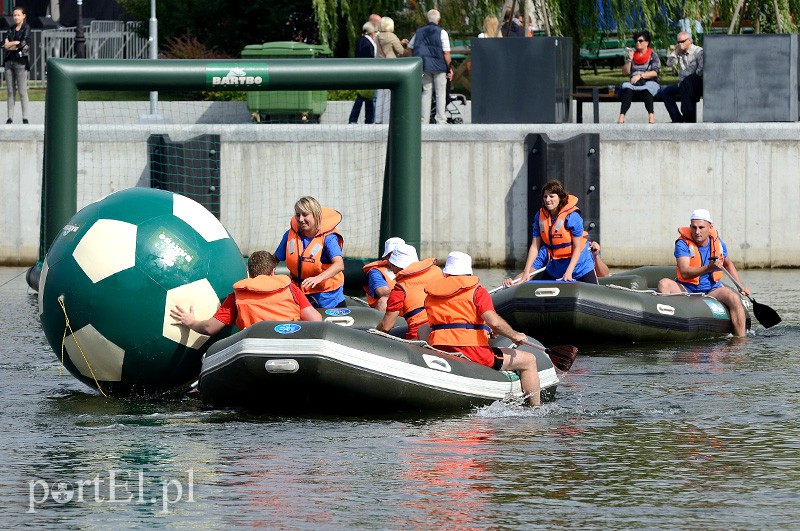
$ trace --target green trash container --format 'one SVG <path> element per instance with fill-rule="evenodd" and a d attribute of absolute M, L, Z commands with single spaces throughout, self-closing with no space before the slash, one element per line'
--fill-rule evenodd
<path fill-rule="evenodd" d="M 263 122 L 303 123 L 318 123 L 327 106 L 327 91 L 252 91 L 247 93 L 248 110 L 253 114 L 254 118 Z M 332 57 L 332 50 L 326 45 L 317 45 L 288 41 L 286 42 L 272 42 L 245 46 L 241 53 L 243 59 L 295 59 Z"/>

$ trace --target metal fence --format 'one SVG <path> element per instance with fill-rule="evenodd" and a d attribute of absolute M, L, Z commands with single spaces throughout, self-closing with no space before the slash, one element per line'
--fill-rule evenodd
<path fill-rule="evenodd" d="M 142 22 L 110 21 L 94 21 L 85 28 L 85 40 L 86 58 L 93 59 L 145 59 L 149 57 L 149 47 L 148 38 L 141 35 Z M 42 88 L 46 85 L 46 63 L 49 58 L 75 58 L 75 27 L 66 28 L 39 30 L 32 30 L 29 56 L 30 62 L 29 86 Z M 2 87 L 6 84 L 2 75 Z"/>

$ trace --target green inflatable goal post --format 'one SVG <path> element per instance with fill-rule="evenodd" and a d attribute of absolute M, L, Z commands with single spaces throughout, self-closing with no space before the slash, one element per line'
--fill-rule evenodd
<path fill-rule="evenodd" d="M 420 59 L 383 59 L 86 60 L 56 59 L 48 60 L 39 262 L 76 210 L 115 191 L 135 186 L 151 186 L 184 194 L 207 206 L 231 233 L 245 255 L 257 249 L 274 250 L 288 226 L 296 199 L 308 195 L 341 212 L 346 257 L 368 259 L 377 256 L 386 237 L 399 236 L 419 248 L 420 230 L 421 103 L 420 98 L 421 63 Z M 352 90 L 367 96 L 384 88 L 392 93 L 387 125 L 364 125 L 364 109 L 358 125 L 347 124 L 352 102 L 327 102 L 327 90 Z M 82 90 L 102 91 L 127 93 L 116 101 L 78 101 Z M 222 100 L 228 93 L 246 93 L 246 101 L 202 101 L 210 92 Z M 310 95 L 310 108 L 301 107 Z"/>

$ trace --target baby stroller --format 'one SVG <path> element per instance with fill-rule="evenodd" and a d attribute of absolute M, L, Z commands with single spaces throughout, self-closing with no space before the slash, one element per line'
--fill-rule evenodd
<path fill-rule="evenodd" d="M 448 124 L 462 124 L 464 121 L 459 106 L 464 107 L 466 104 L 466 97 L 462 94 L 451 92 L 451 83 L 449 80 L 446 86 L 445 115 Z M 435 118 L 436 113 L 435 102 L 435 88 L 432 98 L 431 112 L 429 122 L 429 123 L 434 124 L 436 123 Z"/>

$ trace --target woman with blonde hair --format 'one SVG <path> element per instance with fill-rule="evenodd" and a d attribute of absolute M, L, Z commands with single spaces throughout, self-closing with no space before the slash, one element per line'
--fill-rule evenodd
<path fill-rule="evenodd" d="M 346 307 L 343 291 L 344 279 L 344 265 L 342 252 L 343 238 L 337 227 L 342 219 L 342 215 L 334 209 L 322 207 L 316 199 L 310 196 L 306 196 L 299 199 L 294 205 L 295 214 L 291 221 L 289 230 L 285 233 L 274 254 L 279 261 L 285 261 L 293 282 L 299 286 L 312 304 L 320 308 Z"/>
<path fill-rule="evenodd" d="M 491 15 L 486 17 L 485 17 L 483 25 L 483 32 L 478 35 L 478 38 L 502 38 L 502 34 L 500 31 L 498 17 Z"/>
<path fill-rule="evenodd" d="M 394 32 L 395 27 L 393 19 L 389 17 L 382 17 L 380 25 L 380 31 L 377 36 L 377 58 L 393 58 L 402 57 L 405 51 L 404 46 L 408 41 L 405 39 L 401 41 Z M 378 89 L 376 92 L 376 100 L 375 119 L 374 123 L 378 124 L 387 123 L 389 116 L 391 91 L 388 89 Z"/>

